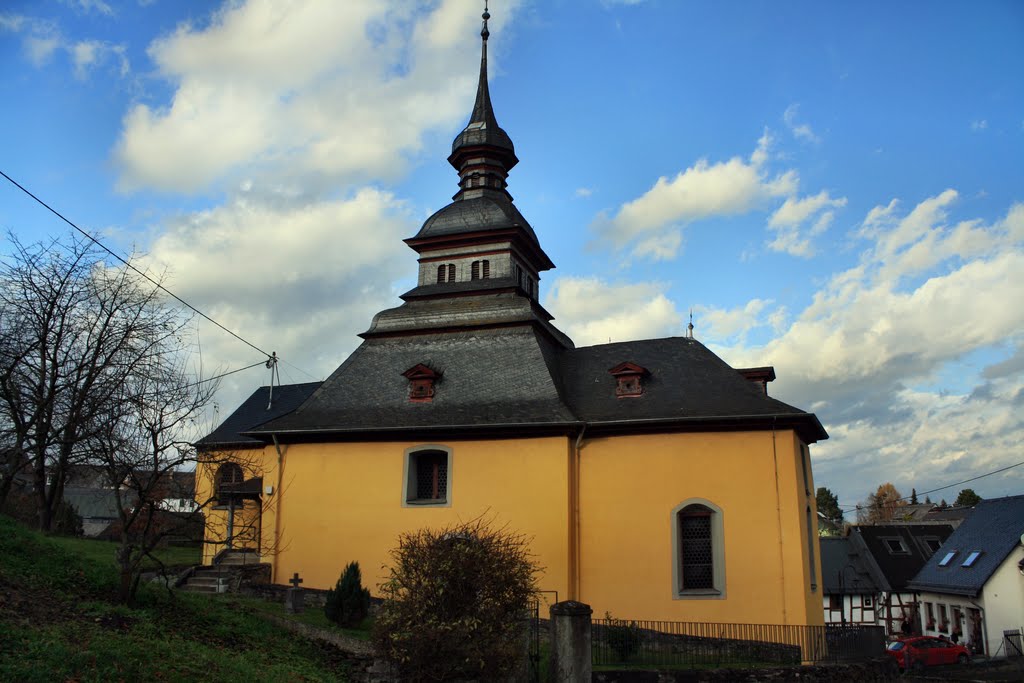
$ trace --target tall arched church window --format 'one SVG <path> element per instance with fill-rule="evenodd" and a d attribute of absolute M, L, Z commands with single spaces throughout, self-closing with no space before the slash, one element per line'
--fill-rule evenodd
<path fill-rule="evenodd" d="M 677 506 L 672 512 L 673 550 L 673 594 L 677 599 L 694 598 L 720 598 L 725 596 L 724 524 L 721 509 L 709 501 L 698 499 L 691 499 Z"/>

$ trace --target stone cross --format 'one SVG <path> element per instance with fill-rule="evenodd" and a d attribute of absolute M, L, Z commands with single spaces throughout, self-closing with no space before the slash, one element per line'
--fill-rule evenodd
<path fill-rule="evenodd" d="M 304 598 L 303 589 L 298 585 L 304 582 L 299 576 L 296 571 L 293 576 L 288 582 L 293 585 L 286 590 L 285 601 L 285 608 L 287 613 L 300 613 L 304 611 Z"/>

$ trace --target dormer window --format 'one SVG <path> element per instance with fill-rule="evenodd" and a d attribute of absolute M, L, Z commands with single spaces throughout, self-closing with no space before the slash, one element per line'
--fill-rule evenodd
<path fill-rule="evenodd" d="M 621 398 L 640 397 L 644 392 L 643 379 L 650 374 L 647 369 L 632 362 L 623 362 L 608 371 L 615 377 L 617 382 L 616 391 L 616 397 Z"/>
<path fill-rule="evenodd" d="M 490 275 L 489 260 L 485 260 L 473 261 L 471 265 L 471 280 L 484 279 L 488 279 Z"/>
<path fill-rule="evenodd" d="M 431 402 L 434 395 L 435 387 L 435 382 L 441 377 L 441 373 L 435 371 L 423 364 L 418 364 L 402 374 L 409 380 L 409 400 L 415 402 Z"/>
<path fill-rule="evenodd" d="M 454 282 L 456 270 L 454 264 L 443 264 L 438 266 L 437 271 L 437 283 Z"/>

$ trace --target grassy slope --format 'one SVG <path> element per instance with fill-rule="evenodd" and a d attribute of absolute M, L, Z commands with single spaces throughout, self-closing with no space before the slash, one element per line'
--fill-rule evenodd
<path fill-rule="evenodd" d="M 331 650 L 291 636 L 261 618 L 256 610 L 232 608 L 222 601 L 205 596 L 178 593 L 171 599 L 165 590 L 141 590 L 138 608 L 128 609 L 111 603 L 117 582 L 112 564 L 75 553 L 50 539 L 28 531 L 6 517 L 0 516 L 0 681 L 155 681 L 238 680 L 263 681 L 344 681 L 343 664 Z"/>

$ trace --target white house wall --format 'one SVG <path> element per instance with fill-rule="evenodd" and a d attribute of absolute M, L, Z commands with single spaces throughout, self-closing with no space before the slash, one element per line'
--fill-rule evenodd
<path fill-rule="evenodd" d="M 984 607 L 987 624 L 987 636 L 990 653 L 1005 656 L 1005 649 L 998 651 L 1003 646 L 1002 636 L 1003 630 L 1024 629 L 1024 577 L 1019 568 L 1019 564 L 1024 558 L 1024 548 L 1016 546 L 984 586 L 981 603 Z"/>

